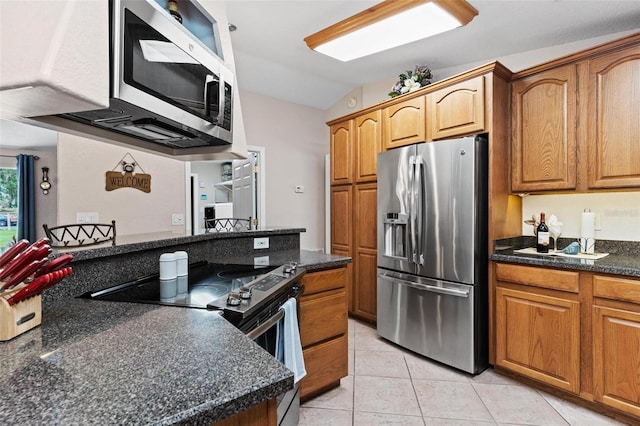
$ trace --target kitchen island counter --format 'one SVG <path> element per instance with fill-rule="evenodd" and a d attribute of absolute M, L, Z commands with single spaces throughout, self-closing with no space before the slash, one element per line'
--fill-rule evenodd
<path fill-rule="evenodd" d="M 293 374 L 265 351 L 215 312 L 206 310 L 61 297 L 62 293 L 52 300 L 48 299 L 43 302 L 42 325 L 7 342 L 0 342 L 0 356 L 5 366 L 0 382 L 0 424 L 132 424 L 211 424 L 285 392 L 293 387 Z M 300 250 L 286 250 L 270 253 L 274 262 L 295 261 L 311 270 L 347 264 L 351 258 Z M 230 262 L 238 259 L 224 258 L 218 260 Z"/>
<path fill-rule="evenodd" d="M 293 374 L 281 364 L 214 311 L 76 299 L 44 305 L 42 325 L 0 345 L 0 357 L 3 361 L 3 374 L 0 378 L 0 424 L 80 424 L 84 425 L 149 424 L 210 424 L 281 394 L 293 387 Z"/>

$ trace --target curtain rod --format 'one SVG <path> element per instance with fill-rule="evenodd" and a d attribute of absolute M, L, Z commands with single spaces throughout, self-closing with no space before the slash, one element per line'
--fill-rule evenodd
<path fill-rule="evenodd" d="M 1 155 L 0 153 L 0 157 L 13 158 L 17 158 L 17 156 L 13 155 Z M 41 158 L 38 156 L 34 156 L 35 161 L 36 160 L 38 160 Z"/>

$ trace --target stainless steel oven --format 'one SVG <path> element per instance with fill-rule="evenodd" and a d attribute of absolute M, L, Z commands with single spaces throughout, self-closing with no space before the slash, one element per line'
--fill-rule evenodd
<path fill-rule="evenodd" d="M 279 309 L 262 322 L 246 332 L 246 335 L 253 340 L 260 346 L 281 362 L 284 362 L 278 355 L 278 337 L 277 329 L 278 325 L 284 320 L 284 315 L 283 310 Z M 294 388 L 284 394 L 277 397 L 277 421 L 278 426 L 294 426 L 298 424 L 300 407 L 299 384 L 294 382 Z M 290 298 L 295 296 L 296 300 L 303 289 L 299 288 L 290 294 Z"/>

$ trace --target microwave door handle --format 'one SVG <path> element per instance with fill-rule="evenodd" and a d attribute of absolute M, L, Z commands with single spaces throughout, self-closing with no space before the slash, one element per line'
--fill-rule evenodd
<path fill-rule="evenodd" d="M 213 93 L 213 85 L 218 81 L 214 75 L 207 75 L 205 80 L 204 95 L 204 112 L 205 116 L 210 117 L 211 115 L 211 110 L 210 106 L 211 102 L 211 97 Z"/>
<path fill-rule="evenodd" d="M 225 96 L 225 82 L 223 76 L 221 72 L 219 79 L 219 105 L 217 121 L 218 125 L 222 126 L 224 123 L 225 106 L 226 101 Z"/>

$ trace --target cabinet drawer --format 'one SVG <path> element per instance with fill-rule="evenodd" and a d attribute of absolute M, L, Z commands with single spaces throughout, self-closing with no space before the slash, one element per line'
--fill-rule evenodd
<path fill-rule="evenodd" d="M 305 296 L 323 291 L 340 288 L 344 288 L 346 284 L 346 266 L 338 268 L 312 272 L 305 274 L 302 279 L 302 282 L 304 286 L 303 296 Z"/>
<path fill-rule="evenodd" d="M 309 396 L 322 389 L 335 383 L 338 384 L 340 379 L 348 375 L 348 350 L 347 335 L 338 338 L 319 345 L 317 345 L 303 351 L 307 375 L 301 380 L 301 398 L 304 399 Z"/>
<path fill-rule="evenodd" d="M 303 298 L 300 302 L 300 327 L 301 343 L 303 347 L 347 333 L 347 303 L 346 292 L 343 291 L 325 296 L 316 297 L 306 300 Z"/>
<path fill-rule="evenodd" d="M 617 300 L 629 301 L 631 302 L 640 303 L 640 280 L 618 278 L 602 276 L 593 276 L 594 294 L 595 297 L 599 297 Z"/>
<path fill-rule="evenodd" d="M 495 266 L 496 276 L 499 281 L 511 282 L 513 283 L 578 293 L 579 291 L 579 272 L 564 271 L 542 268 L 497 263 Z"/>

